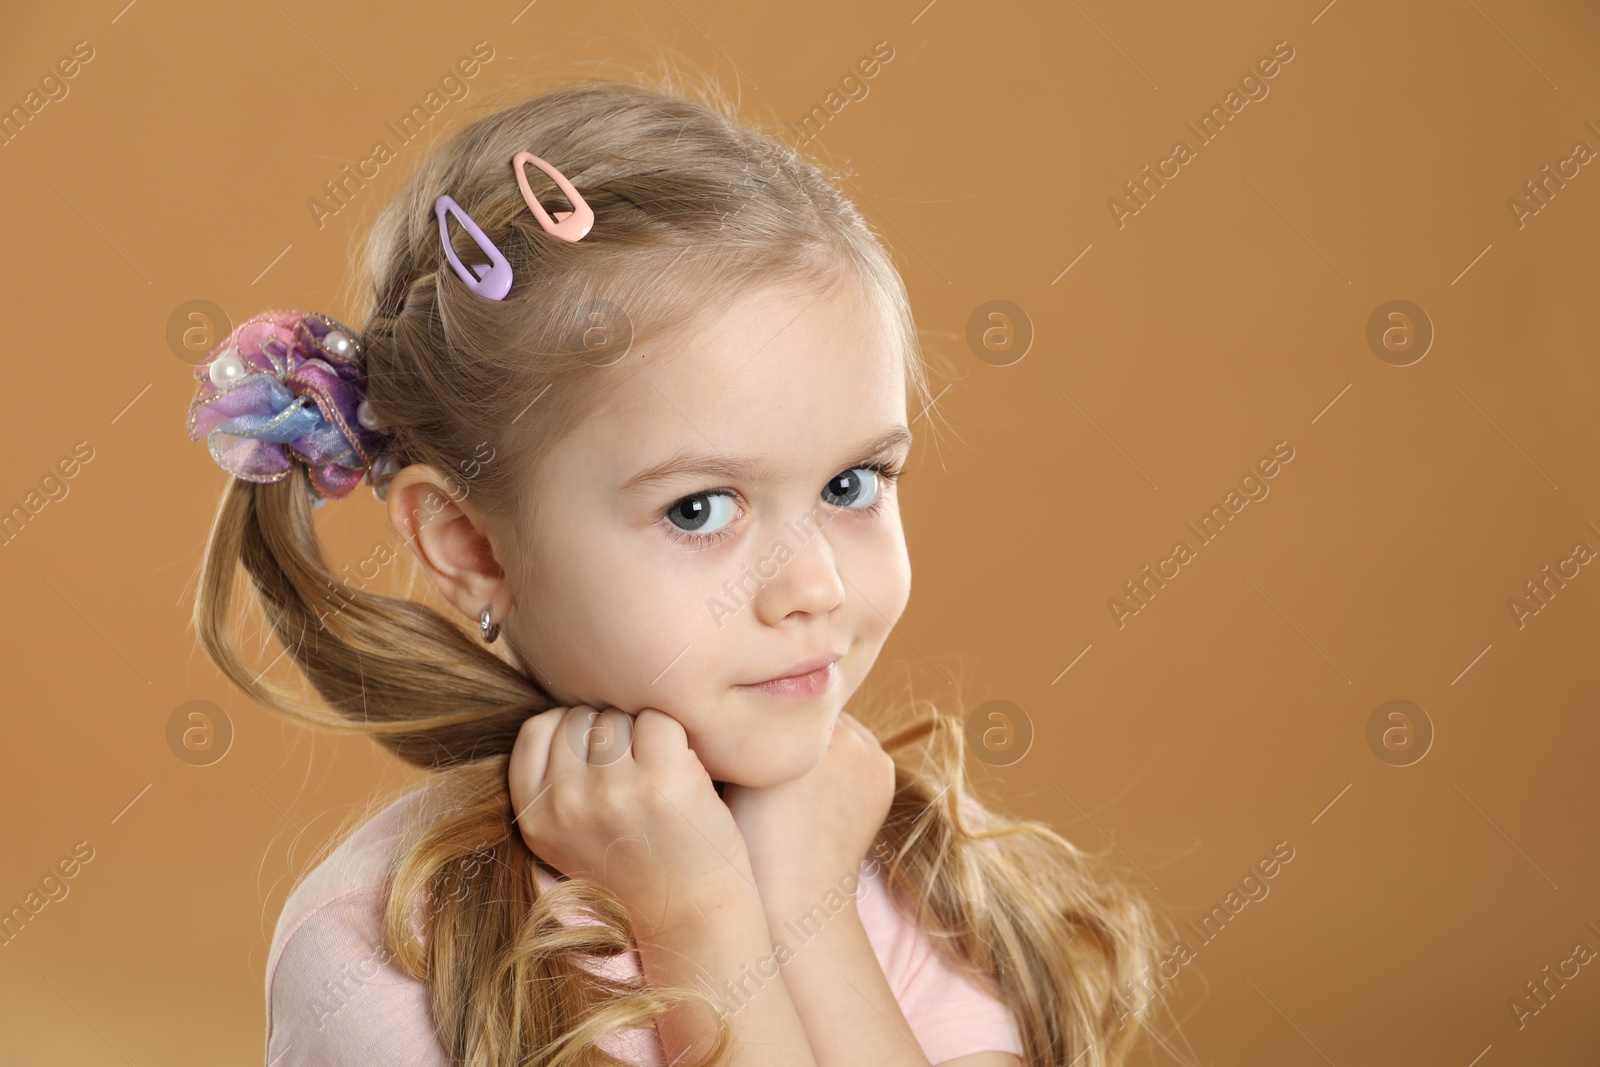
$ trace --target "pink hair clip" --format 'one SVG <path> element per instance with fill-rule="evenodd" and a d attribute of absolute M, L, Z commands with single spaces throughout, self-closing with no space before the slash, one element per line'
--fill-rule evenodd
<path fill-rule="evenodd" d="M 571 242 L 577 242 L 590 232 L 594 221 L 593 211 L 565 176 L 551 164 L 529 152 L 523 151 L 516 154 L 511 160 L 522 196 L 545 230 L 553 236 Z M 573 210 L 554 212 L 554 221 L 534 196 L 528 181 L 525 168 L 528 163 L 536 165 L 554 181 L 573 206 Z"/>
<path fill-rule="evenodd" d="M 435 202 L 435 210 L 439 225 L 441 241 L 447 258 L 455 272 L 472 291 L 489 300 L 501 301 L 508 293 L 512 282 L 512 269 L 510 263 L 459 205 L 448 195 L 440 195 Z M 449 236 L 446 218 L 447 211 L 453 214 L 479 247 L 490 259 L 492 263 L 472 265 L 475 274 L 469 274 L 456 255 Z"/>

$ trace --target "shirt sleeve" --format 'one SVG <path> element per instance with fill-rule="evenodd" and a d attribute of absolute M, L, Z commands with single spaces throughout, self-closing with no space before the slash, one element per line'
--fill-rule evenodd
<path fill-rule="evenodd" d="M 934 1065 L 978 1052 L 991 1051 L 1010 1052 L 1022 1057 L 1023 1049 L 1012 1011 L 1007 1005 L 984 990 L 966 975 L 949 967 L 934 954 L 924 937 L 925 961 L 911 979 L 911 985 L 901 1003 L 903 1012 L 930 1063 Z"/>
<path fill-rule="evenodd" d="M 448 1067 L 449 1060 L 433 1026 L 426 986 L 398 968 L 377 933 L 378 887 L 365 886 L 317 906 L 288 934 L 268 981 L 268 1025 L 266 1059 L 267 1067 L 352 1067 L 377 1063 L 399 1067 Z"/>
<path fill-rule="evenodd" d="M 945 963 L 936 953 L 930 936 L 908 919 L 888 900 L 885 884 L 874 874 L 864 877 L 864 891 L 858 899 L 861 917 L 899 1006 L 923 1052 L 932 1066 L 977 1052 L 998 1051 L 1023 1056 L 1023 1043 L 1011 1008 L 963 972 Z"/>

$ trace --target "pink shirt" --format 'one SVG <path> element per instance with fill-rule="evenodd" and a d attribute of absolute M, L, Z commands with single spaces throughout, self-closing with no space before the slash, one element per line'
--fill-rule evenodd
<path fill-rule="evenodd" d="M 425 985 L 396 968 L 379 935 L 385 870 L 393 851 L 401 811 L 412 792 L 395 801 L 348 837 L 292 891 L 277 922 L 266 967 L 267 1043 L 268 1066 L 384 1064 L 388 1067 L 448 1067 L 449 1059 L 434 1030 Z M 880 873 L 865 858 L 857 890 L 857 909 L 870 942 L 912 1032 L 932 1065 L 988 1049 L 1023 1054 L 1020 1038 L 1011 1009 L 935 956 L 927 936 L 891 905 Z M 607 1051 L 636 1064 L 660 1067 L 666 1060 L 654 1029 L 640 1029 L 606 1045 Z M 636 951 L 596 965 L 620 977 L 638 977 L 641 965 Z M 556 882 L 544 869 L 537 869 L 541 889 Z M 791 950 L 798 950 L 802 937 L 782 937 Z M 724 993 L 729 1009 L 737 1004 Z"/>

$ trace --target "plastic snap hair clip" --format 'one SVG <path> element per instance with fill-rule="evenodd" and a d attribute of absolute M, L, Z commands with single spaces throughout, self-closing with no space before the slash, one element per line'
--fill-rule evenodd
<path fill-rule="evenodd" d="M 512 282 L 512 269 L 509 262 L 468 215 L 449 195 L 441 195 L 436 200 L 435 207 L 444 251 L 454 271 L 471 290 L 485 299 L 501 301 L 508 293 Z M 456 255 L 449 236 L 446 215 L 447 211 L 455 215 L 458 222 L 490 259 L 492 263 L 473 265 L 473 273 L 469 274 Z"/>
<path fill-rule="evenodd" d="M 571 242 L 577 242 L 590 232 L 594 221 L 593 211 L 565 176 L 551 164 L 529 152 L 523 151 L 516 154 L 511 160 L 522 196 L 545 230 L 553 236 Z M 534 196 L 528 181 L 525 168 L 528 163 L 536 165 L 554 181 L 573 206 L 573 211 L 555 211 L 554 221 Z"/>

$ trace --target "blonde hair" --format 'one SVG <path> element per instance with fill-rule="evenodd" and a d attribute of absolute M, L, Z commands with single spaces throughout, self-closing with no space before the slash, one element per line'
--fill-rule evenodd
<path fill-rule="evenodd" d="M 907 294 L 886 249 L 820 166 L 744 124 L 716 90 L 587 78 L 488 112 L 433 150 L 377 218 L 365 249 L 368 398 L 401 466 L 420 462 L 454 474 L 487 442 L 496 460 L 475 468 L 467 490 L 477 511 L 523 531 L 543 455 L 599 395 L 585 332 L 621 313 L 636 345 L 674 331 L 739 288 L 772 281 L 820 288 L 845 279 L 862 286 L 904 355 L 909 389 L 926 405 L 928 391 Z M 429 986 L 433 1022 L 453 1064 L 475 1065 L 620 1063 L 596 1043 L 694 1001 L 718 1017 L 718 1036 L 700 1067 L 725 1061 L 733 1038 L 729 1016 L 707 992 L 616 982 L 585 965 L 630 951 L 632 931 L 623 903 L 594 881 L 565 880 L 542 892 L 507 796 L 507 758 L 523 720 L 554 705 L 519 657 L 424 604 L 335 583 L 321 553 L 304 481 L 228 482 L 204 556 L 194 618 L 198 640 L 221 670 L 255 700 L 304 724 L 369 735 L 409 763 L 433 772 L 390 869 L 383 937 L 398 967 Z M 1007 820 L 979 805 L 965 777 L 962 716 L 909 698 L 857 714 L 895 758 L 897 793 L 878 839 L 893 852 L 883 876 L 898 908 L 926 931 L 940 956 L 1004 1000 L 1016 1016 L 1030 1067 L 1099 1067 L 1123 1062 L 1150 1007 L 1122 997 L 1157 963 L 1156 934 L 1149 905 L 1047 825 Z M 515 283 L 503 302 L 472 294 L 443 258 L 433 203 L 448 192 L 513 264 Z M 558 166 L 595 210 L 594 230 L 578 245 L 549 237 L 522 200 L 508 161 L 525 148 Z M 261 680 L 242 662 L 234 599 L 243 570 L 269 626 L 326 707 Z M 528 176 L 547 211 L 570 206 L 551 180 L 532 167 Z M 462 263 L 482 261 L 466 234 L 451 234 Z"/>

